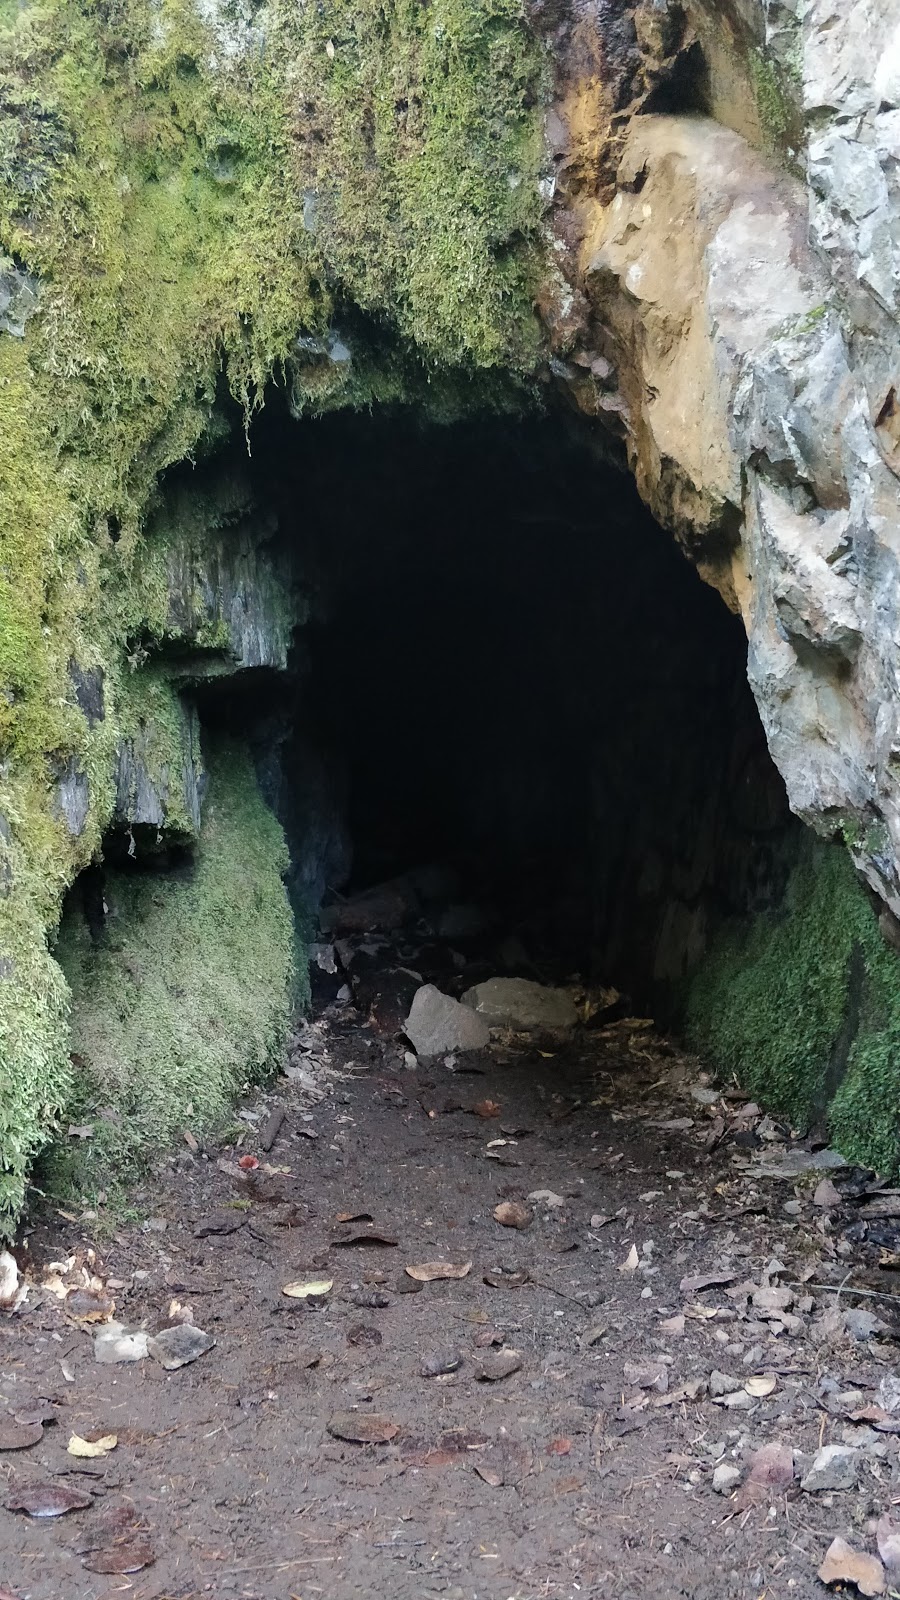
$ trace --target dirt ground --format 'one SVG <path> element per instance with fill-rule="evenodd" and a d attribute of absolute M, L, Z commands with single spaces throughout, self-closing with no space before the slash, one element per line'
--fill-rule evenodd
<path fill-rule="evenodd" d="M 47 1418 L 36 1444 L 0 1454 L 0 1594 L 20 1600 L 191 1600 L 204 1595 L 269 1600 L 387 1596 L 392 1600 L 575 1600 L 575 1596 L 754 1600 L 825 1595 L 817 1570 L 834 1535 L 874 1554 L 876 1521 L 900 1503 L 892 1301 L 852 1296 L 850 1286 L 892 1290 L 898 1278 L 870 1212 L 891 1213 L 891 1195 L 852 1168 L 766 1177 L 763 1171 L 811 1155 L 734 1089 L 718 1094 L 691 1060 L 628 1019 L 554 1040 L 503 1039 L 483 1053 L 409 1068 L 376 972 L 351 1003 L 332 1003 L 296 1037 L 286 1078 L 244 1108 L 240 1141 L 217 1150 L 189 1146 L 134 1198 L 140 1221 L 39 1217 L 18 1257 L 30 1284 L 27 1300 L 0 1323 L 0 1443 L 35 1414 Z M 101 1365 L 93 1345 L 114 1300 L 114 1317 L 130 1331 L 189 1321 L 216 1340 L 195 1362 L 169 1372 L 154 1359 Z M 23 1487 L 48 1484 L 85 1490 L 83 1509 L 41 1520 L 8 1508 Z M 826 1444 L 851 1445 L 851 1488 L 800 1488 L 813 1455 Z M 437 1260 L 467 1273 L 417 1284 L 405 1268 Z M 116 1435 L 107 1455 L 73 1458 L 68 1441 Z M 502 1201 L 525 1208 L 525 1228 L 503 1226 L 493 1214 Z M 286 1297 L 285 1285 L 333 1279 L 319 1296 Z M 713 1473 L 735 1468 L 725 1494 L 713 1489 Z M 386 1436 L 376 1444 L 339 1436 L 369 1430 Z"/>

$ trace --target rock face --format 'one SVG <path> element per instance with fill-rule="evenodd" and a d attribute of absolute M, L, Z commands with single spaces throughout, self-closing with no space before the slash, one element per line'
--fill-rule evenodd
<path fill-rule="evenodd" d="M 675 8 L 638 6 L 634 16 L 645 80 L 698 48 L 706 59 L 713 116 L 647 114 L 647 96 L 616 136 L 615 192 L 588 193 L 571 175 L 585 135 L 571 117 L 572 77 L 564 87 L 553 132 L 562 192 L 557 215 L 561 260 L 574 296 L 565 330 L 555 323 L 562 379 L 584 409 L 620 434 L 643 496 L 747 625 L 750 681 L 794 811 L 824 835 L 842 829 L 860 869 L 894 915 L 900 914 L 900 698 L 895 661 L 898 630 L 897 542 L 900 523 L 900 407 L 895 390 L 900 359 L 900 32 L 890 0 L 816 0 L 806 8 L 745 6 L 741 32 L 695 3 L 680 39 L 649 28 L 650 15 Z M 611 136 L 602 141 L 604 107 L 596 100 L 591 125 L 609 160 Z M 747 84 L 756 83 L 757 119 L 748 114 Z"/>

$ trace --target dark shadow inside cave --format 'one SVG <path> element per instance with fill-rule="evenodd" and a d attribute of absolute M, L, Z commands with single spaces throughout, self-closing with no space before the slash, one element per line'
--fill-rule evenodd
<path fill-rule="evenodd" d="M 252 426 L 250 470 L 256 503 L 290 559 L 309 604 L 308 622 L 297 630 L 288 677 L 213 685 L 200 694 L 201 717 L 249 733 L 267 794 L 286 827 L 296 905 L 347 894 L 435 861 L 453 870 L 453 904 L 440 908 L 448 933 L 464 938 L 471 907 L 497 938 L 514 934 L 544 972 L 591 974 L 657 1006 L 699 956 L 719 918 L 771 902 L 784 883 L 790 822 L 782 783 L 770 760 L 747 679 L 743 628 L 644 509 L 628 476 L 607 462 L 571 417 L 482 417 L 462 424 L 425 425 L 407 411 L 296 422 L 275 402 Z"/>

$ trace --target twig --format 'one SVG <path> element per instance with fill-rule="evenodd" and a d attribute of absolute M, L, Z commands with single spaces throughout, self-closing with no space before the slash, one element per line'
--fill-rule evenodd
<path fill-rule="evenodd" d="M 839 1294 L 845 1292 L 860 1297 L 878 1298 L 883 1300 L 900 1301 L 900 1295 L 887 1292 L 848 1287 L 845 1281 L 838 1285 L 828 1285 L 808 1282 L 804 1283 L 797 1282 L 789 1283 L 787 1287 L 805 1289 L 809 1291 L 828 1292 Z"/>

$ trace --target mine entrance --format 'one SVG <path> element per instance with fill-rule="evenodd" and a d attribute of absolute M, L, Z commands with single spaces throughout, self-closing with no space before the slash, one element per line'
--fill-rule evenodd
<path fill-rule="evenodd" d="M 307 621 L 296 633 L 286 688 L 206 708 L 253 730 L 257 760 L 292 847 L 294 897 L 304 904 L 346 896 L 417 869 L 439 866 L 423 913 L 453 941 L 476 936 L 559 975 L 576 971 L 627 985 L 634 996 L 659 1002 L 702 952 L 719 918 L 767 903 L 782 887 L 787 806 L 746 680 L 746 646 L 742 627 L 642 506 L 631 480 L 567 417 L 493 416 L 427 427 L 409 412 L 296 422 L 274 403 L 253 428 L 250 466 L 256 503 L 276 531 L 307 597 Z"/>

